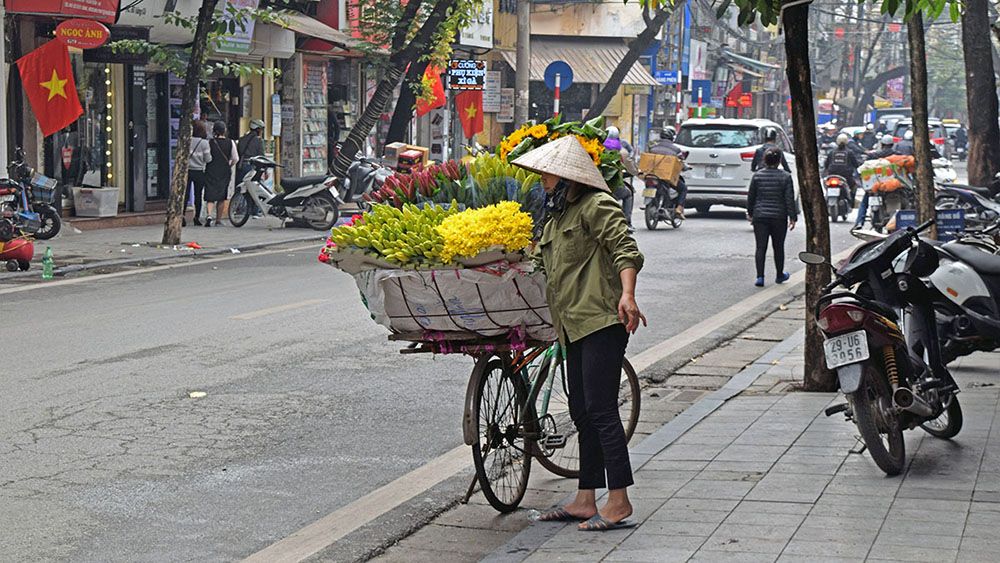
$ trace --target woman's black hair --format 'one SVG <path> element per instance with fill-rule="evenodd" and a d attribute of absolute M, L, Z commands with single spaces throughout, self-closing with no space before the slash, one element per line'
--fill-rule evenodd
<path fill-rule="evenodd" d="M 213 134 L 217 136 L 224 135 L 227 133 L 227 127 L 224 121 L 219 120 L 214 122 L 213 127 Z"/>
<path fill-rule="evenodd" d="M 767 167 L 775 168 L 780 165 L 781 161 L 782 154 L 781 150 L 776 147 L 771 147 L 766 150 L 764 154 L 764 162 Z"/>

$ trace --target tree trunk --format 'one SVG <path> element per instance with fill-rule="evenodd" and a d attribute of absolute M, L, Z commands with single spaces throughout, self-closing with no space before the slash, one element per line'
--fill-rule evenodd
<path fill-rule="evenodd" d="M 651 19 L 647 20 L 646 28 L 633 40 L 629 44 L 629 48 L 624 58 L 619 62 L 608 81 L 601 89 L 593 103 L 587 112 L 589 116 L 598 116 L 602 114 L 617 92 L 625 78 L 642 53 L 646 51 L 652 43 L 668 18 L 674 12 L 683 14 L 683 3 L 679 3 L 670 10 L 664 9 L 657 10 Z"/>
<path fill-rule="evenodd" d="M 420 84 L 424 73 L 428 65 L 428 61 L 420 61 L 411 65 L 401 88 L 400 93 L 390 124 L 385 143 L 401 142 L 405 139 L 407 130 L 415 114 L 415 106 L 417 97 L 413 90 L 414 86 Z"/>
<path fill-rule="evenodd" d="M 790 90 L 797 172 L 807 237 L 806 250 L 830 258 L 830 235 L 825 196 L 822 191 L 816 142 L 816 119 L 812 103 L 813 97 L 809 56 L 809 4 L 800 4 L 785 9 L 783 13 L 784 38 L 787 64 L 786 72 Z M 804 386 L 807 391 L 836 391 L 837 377 L 824 366 L 823 337 L 812 313 L 824 287 L 830 282 L 830 271 L 827 265 L 806 265 L 806 325 Z"/>
<path fill-rule="evenodd" d="M 386 110 L 407 65 L 414 64 L 418 56 L 429 49 L 434 36 L 448 14 L 457 4 L 459 0 L 438 0 L 433 9 L 410 42 L 402 46 L 409 27 L 405 25 L 397 25 L 392 44 L 399 48 L 390 55 L 383 78 L 379 82 L 371 99 L 360 117 L 345 140 L 333 164 L 333 175 L 344 178 L 351 163 L 380 117 Z M 406 6 L 408 11 L 415 4 L 420 2 L 414 2 Z"/>
<path fill-rule="evenodd" d="M 174 169 L 171 181 L 163 234 L 161 242 L 165 245 L 176 245 L 180 243 L 182 222 L 188 189 L 188 170 L 194 105 L 198 99 L 200 75 L 207 59 L 208 52 L 207 45 L 208 34 L 213 23 L 214 12 L 219 0 L 203 0 L 198 15 L 196 28 L 191 50 L 191 57 L 185 73 L 183 97 L 181 102 L 180 117 Z"/>
<path fill-rule="evenodd" d="M 998 105 L 987 0 L 965 0 L 966 11 L 962 18 L 962 40 L 966 74 L 968 122 L 968 182 L 975 186 L 987 186 L 1000 168 L 1000 127 L 998 123 Z"/>
<path fill-rule="evenodd" d="M 867 107 L 873 104 L 875 92 L 888 81 L 892 79 L 901 77 L 906 75 L 909 70 L 905 67 L 900 66 L 886 70 L 869 79 L 862 81 L 860 91 L 860 95 L 856 101 L 856 104 L 851 113 L 851 123 L 861 123 Z"/>
<path fill-rule="evenodd" d="M 917 12 L 911 18 L 907 25 L 907 29 L 911 74 L 911 90 L 914 155 L 916 160 L 916 190 L 918 221 L 922 222 L 935 218 L 933 169 L 928 120 L 928 81 L 925 44 L 925 30 L 921 13 Z M 932 227 L 926 234 L 931 238 L 936 238 L 936 228 Z"/>

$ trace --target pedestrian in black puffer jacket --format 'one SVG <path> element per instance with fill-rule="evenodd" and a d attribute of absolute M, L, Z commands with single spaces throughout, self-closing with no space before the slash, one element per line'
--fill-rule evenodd
<path fill-rule="evenodd" d="M 765 168 L 755 173 L 750 182 L 748 197 L 748 218 L 752 221 L 756 242 L 756 286 L 760 287 L 764 286 L 764 271 L 767 245 L 769 238 L 772 244 L 776 269 L 776 283 L 782 283 L 788 280 L 789 274 L 784 271 L 784 243 L 787 230 L 793 230 L 797 219 L 797 211 L 791 174 L 778 168 L 781 162 L 782 154 L 778 148 L 768 149 L 764 156 Z"/>

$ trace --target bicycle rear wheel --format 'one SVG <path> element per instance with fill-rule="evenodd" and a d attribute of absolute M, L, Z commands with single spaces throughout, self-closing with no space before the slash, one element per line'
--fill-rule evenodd
<path fill-rule="evenodd" d="M 554 474 L 568 478 L 579 478 L 579 447 L 578 434 L 569 412 L 568 391 L 565 362 L 561 357 L 540 365 L 539 382 L 535 387 L 529 402 L 533 405 L 539 417 L 537 425 L 542 436 L 534 452 L 540 464 Z M 641 389 L 637 374 L 626 358 L 623 363 L 619 400 L 619 410 L 625 432 L 627 442 L 631 440 L 639 419 L 641 396 Z M 565 446 L 547 451 L 544 446 L 545 436 L 562 435 L 566 437 Z"/>
<path fill-rule="evenodd" d="M 528 392 L 523 378 L 513 372 L 508 363 L 498 358 L 483 358 L 477 362 L 473 376 L 478 378 L 474 401 L 474 415 L 477 425 L 477 441 L 472 447 L 477 478 L 485 498 L 498 511 L 506 514 L 515 510 L 524 496 L 527 486 L 532 457 L 526 453 L 531 446 L 524 438 L 524 420 L 533 420 L 533 415 L 526 416 L 524 412 L 528 405 L 527 398 Z"/>

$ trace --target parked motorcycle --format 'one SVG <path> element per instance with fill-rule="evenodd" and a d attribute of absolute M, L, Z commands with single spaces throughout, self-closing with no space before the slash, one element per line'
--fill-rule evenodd
<path fill-rule="evenodd" d="M 680 194 L 676 187 L 652 174 L 645 174 L 644 179 L 644 188 L 643 192 L 645 225 L 650 230 L 655 230 L 661 221 L 667 222 L 675 229 L 680 228 L 684 219 L 676 210 Z"/>
<path fill-rule="evenodd" d="M 24 162 L 25 154 L 22 148 L 16 148 L 14 160 L 8 166 L 9 179 L 0 179 L 0 189 L 4 189 L 4 194 L 0 196 L 0 215 L 13 222 L 18 229 L 36 239 L 47 240 L 57 235 L 61 228 L 61 219 L 54 205 L 57 194 L 57 182 L 38 173 Z"/>
<path fill-rule="evenodd" d="M 264 183 L 271 171 L 280 166 L 271 159 L 261 156 L 250 158 L 251 169 L 242 179 L 230 201 L 229 218 L 234 227 L 242 227 L 256 210 L 276 217 L 302 222 L 314 229 L 322 231 L 331 229 L 339 218 L 338 202 L 334 190 L 336 177 L 323 175 L 283 178 L 281 182 L 282 193 L 277 194 L 267 187 Z"/>
<path fill-rule="evenodd" d="M 932 161 L 933 170 L 935 183 L 939 184 L 944 183 L 952 183 L 956 181 L 958 176 L 957 172 L 954 168 L 950 159 L 944 158 L 937 158 Z"/>
<path fill-rule="evenodd" d="M 932 245 L 920 239 L 918 234 L 934 223 L 930 221 L 915 229 L 901 229 L 884 239 L 861 246 L 836 273 L 836 279 L 824 289 L 815 311 L 816 321 L 825 337 L 824 347 L 827 367 L 837 372 L 840 388 L 849 402 L 826 409 L 827 416 L 842 412 L 854 422 L 873 460 L 887 475 L 898 475 L 905 466 L 904 430 L 920 427 L 935 437 L 948 439 L 957 435 L 962 426 L 962 412 L 957 396 L 959 389 L 943 361 L 936 331 L 935 304 L 945 299 L 934 285 L 920 279 L 934 273 L 939 267 L 938 253 Z M 824 257 L 802 252 L 799 259 L 810 264 L 824 263 Z"/>
<path fill-rule="evenodd" d="M 370 203 L 364 200 L 364 196 L 381 188 L 387 178 L 394 174 L 393 170 L 380 164 L 376 159 L 360 156 L 349 166 L 347 176 L 342 183 L 340 192 L 338 196 L 340 205 L 351 203 L 357 204 L 363 211 L 370 207 Z"/>
<path fill-rule="evenodd" d="M 1000 203 L 999 203 L 977 191 L 954 184 L 941 184 L 936 186 L 935 205 L 936 209 L 942 210 L 959 209 L 963 210 L 967 228 L 984 228 L 994 224 L 1000 219 Z"/>
<path fill-rule="evenodd" d="M 828 214 L 832 222 L 837 222 L 841 220 L 847 220 L 848 215 L 852 207 L 851 195 L 847 179 L 838 175 L 831 175 L 824 178 L 823 182 L 828 204 Z"/>

